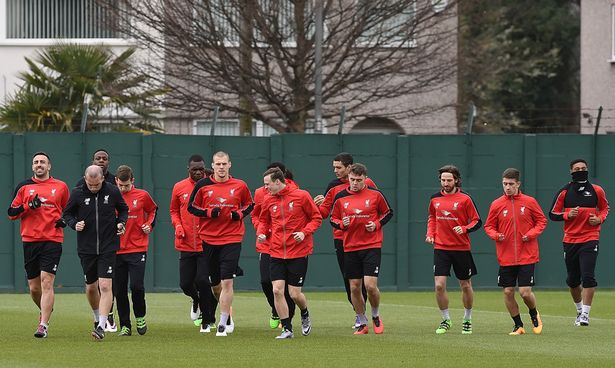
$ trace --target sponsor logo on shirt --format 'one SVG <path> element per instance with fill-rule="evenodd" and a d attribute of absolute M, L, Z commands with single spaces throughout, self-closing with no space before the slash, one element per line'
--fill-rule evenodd
<path fill-rule="evenodd" d="M 227 201 L 227 200 L 226 198 L 218 197 L 217 200 L 221 203 L 223 203 Z"/>

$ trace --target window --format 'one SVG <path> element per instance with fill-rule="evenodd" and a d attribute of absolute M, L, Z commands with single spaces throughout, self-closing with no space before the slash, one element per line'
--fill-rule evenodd
<path fill-rule="evenodd" d="M 238 120 L 217 120 L 214 135 L 221 136 L 240 136 L 239 122 Z M 260 121 L 256 120 L 252 122 L 252 136 L 270 136 L 277 133 L 273 128 Z M 211 120 L 196 120 L 193 125 L 193 135 L 211 135 L 212 122 Z"/>
<path fill-rule="evenodd" d="M 96 39 L 119 38 L 117 33 L 107 27 L 113 19 L 111 12 L 98 5 L 95 0 L 5 0 L 6 39 L 53 39 L 58 38 L 81 39 Z"/>
<path fill-rule="evenodd" d="M 293 2 L 276 0 L 258 0 L 252 19 L 254 30 L 253 38 L 257 43 L 265 45 L 267 41 L 258 29 L 264 27 L 277 35 L 273 36 L 280 38 L 284 45 L 290 47 L 294 46 L 296 41 L 295 10 Z M 199 30 L 206 31 L 212 25 L 216 32 L 224 41 L 227 46 L 232 47 L 237 46 L 239 42 L 239 32 L 241 25 L 240 13 L 235 3 L 222 0 L 201 0 L 195 9 L 195 21 Z M 307 30 L 307 37 L 312 37 L 314 33 L 314 15 L 313 2 L 309 1 L 306 5 L 305 12 L 305 19 Z M 256 25 L 257 21 L 261 25 Z"/>
<path fill-rule="evenodd" d="M 394 47 L 413 47 L 416 45 L 411 33 L 414 29 L 413 24 L 416 12 L 416 1 L 411 1 L 399 2 L 392 0 L 385 2 L 375 6 L 368 0 L 358 0 L 358 6 L 361 7 L 365 21 L 365 28 L 362 35 L 358 40 L 359 45 L 371 46 L 378 45 Z"/>

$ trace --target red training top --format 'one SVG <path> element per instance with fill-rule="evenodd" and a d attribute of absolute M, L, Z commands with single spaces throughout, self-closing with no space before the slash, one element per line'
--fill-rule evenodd
<path fill-rule="evenodd" d="M 257 231 L 259 223 L 259 218 L 262 208 L 262 204 L 267 197 L 271 196 L 269 192 L 263 186 L 256 189 L 254 196 L 254 208 L 251 214 L 251 220 L 255 231 Z M 256 239 L 256 251 L 259 253 L 264 253 L 269 254 L 269 241 L 271 230 L 267 234 L 267 239 L 262 244 Z M 297 184 L 293 180 L 289 179 L 285 179 L 286 185 L 295 188 L 299 188 Z"/>
<path fill-rule="evenodd" d="M 142 225 L 149 225 L 151 230 L 155 224 L 157 210 L 157 206 L 147 191 L 133 187 L 130 191 L 121 194 L 128 207 L 128 218 L 126 224 L 126 231 L 120 238 L 120 248 L 117 252 L 117 254 L 144 252 L 148 252 L 148 244 L 149 234 L 144 233 L 142 229 Z"/>
<path fill-rule="evenodd" d="M 202 243 L 198 235 L 200 227 L 200 219 L 188 212 L 189 197 L 197 183 L 189 177 L 174 185 L 170 205 L 170 215 L 173 228 L 176 229 L 178 225 L 182 227 L 183 237 L 175 230 L 175 249 L 179 251 L 190 252 L 202 252 Z"/>
<path fill-rule="evenodd" d="M 67 204 L 69 197 L 69 189 L 65 183 L 52 177 L 42 181 L 33 177 L 20 183 L 16 188 L 14 194 L 14 198 L 8 210 L 8 215 L 11 220 L 21 219 L 20 229 L 23 242 L 32 242 L 49 241 L 62 243 L 64 238 L 63 228 L 55 226 L 56 221 L 62 217 L 62 213 Z M 42 204 L 39 208 L 32 209 L 28 206 L 28 202 L 34 199 L 37 195 Z"/>
<path fill-rule="evenodd" d="M 470 239 L 468 234 L 479 229 L 482 223 L 477 209 L 471 197 L 459 188 L 456 188 L 453 194 L 447 194 L 443 190 L 437 193 L 432 196 L 429 205 L 428 225 L 426 237 L 430 237 L 434 238 L 434 249 L 464 251 L 469 251 L 471 247 Z M 461 226 L 463 233 L 459 235 L 452 229 L 457 226 Z"/>
<path fill-rule="evenodd" d="M 259 218 L 259 223 L 256 235 L 264 234 L 270 236 L 270 257 L 285 259 L 291 259 L 305 257 L 313 252 L 313 234 L 322 223 L 322 217 L 309 192 L 288 185 L 277 194 L 267 196 L 264 200 Z M 294 240 L 293 232 L 302 232 L 306 235 L 300 243 Z"/>
<path fill-rule="evenodd" d="M 332 213 L 330 221 L 334 228 L 339 229 L 344 233 L 343 242 L 344 252 L 349 252 L 382 247 L 383 235 L 382 226 L 386 224 L 393 216 L 393 212 L 384 196 L 379 190 L 367 186 L 358 192 L 354 192 L 347 188 L 336 195 Z M 376 226 L 374 231 L 368 231 L 365 226 L 370 221 L 374 222 Z M 343 217 L 350 217 L 350 223 L 347 227 L 343 225 Z"/>
<path fill-rule="evenodd" d="M 496 242 L 496 254 L 500 266 L 509 266 L 533 264 L 539 262 L 538 236 L 544 231 L 547 221 L 540 206 L 534 198 L 519 192 L 517 195 L 509 196 L 505 194 L 492 202 L 484 228 L 487 235 Z M 504 234 L 504 240 L 498 240 L 500 234 Z M 523 241 L 524 236 L 528 237 L 528 241 Z"/>

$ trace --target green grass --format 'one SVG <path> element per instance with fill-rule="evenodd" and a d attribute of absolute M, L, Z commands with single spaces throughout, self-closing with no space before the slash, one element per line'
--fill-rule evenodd
<path fill-rule="evenodd" d="M 521 336 L 507 336 L 513 324 L 503 304 L 501 291 L 479 291 L 475 294 L 474 334 L 461 335 L 462 310 L 458 291 L 450 292 L 453 327 L 449 333 L 437 336 L 434 331 L 440 319 L 432 292 L 385 292 L 382 297 L 381 314 L 386 327 L 384 335 L 353 336 L 351 326 L 354 320 L 353 312 L 342 293 L 306 292 L 313 322 L 312 335 L 303 338 L 299 331 L 299 321 L 295 321 L 296 334 L 293 340 L 278 341 L 273 338 L 279 332 L 268 328 L 268 309 L 264 297 L 259 293 L 237 293 L 234 301 L 235 332 L 227 338 L 217 337 L 213 334 L 201 335 L 188 318 L 189 302 L 182 294 L 148 294 L 148 333 L 144 336 L 119 337 L 109 333 L 103 342 L 94 342 L 90 336 L 91 313 L 83 294 L 58 294 L 49 339 L 35 339 L 32 335 L 36 327 L 38 313 L 28 295 L 0 294 L 0 367 L 159 367 L 210 366 L 219 367 L 254 366 L 281 367 L 326 366 L 355 367 L 359 366 L 380 367 L 400 366 L 415 367 L 615 367 L 615 311 L 613 307 L 614 291 L 597 290 L 589 328 L 573 327 L 575 311 L 567 292 L 538 290 L 536 294 L 545 326 L 543 334 L 538 336 L 531 333 Z M 524 306 L 522 316 L 527 327 L 531 324 Z"/>

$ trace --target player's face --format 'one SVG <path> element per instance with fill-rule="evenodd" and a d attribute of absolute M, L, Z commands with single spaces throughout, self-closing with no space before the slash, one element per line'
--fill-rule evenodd
<path fill-rule="evenodd" d="M 126 193 L 130 191 L 133 187 L 134 182 L 134 178 L 124 181 L 122 181 L 117 178 L 116 179 L 116 183 L 121 193 Z"/>
<path fill-rule="evenodd" d="M 205 165 L 204 161 L 201 161 L 197 162 L 190 162 L 188 168 L 188 172 L 191 179 L 196 182 L 203 178 L 205 174 Z"/>
<path fill-rule="evenodd" d="M 87 175 L 83 178 L 85 178 L 85 182 L 88 188 L 92 193 L 96 193 L 101 189 L 103 182 L 104 178 L 102 175 L 97 177 L 93 178 Z"/>
<path fill-rule="evenodd" d="M 357 192 L 361 190 L 365 187 L 365 182 L 366 176 L 364 175 L 357 175 L 349 172 L 348 177 L 351 191 Z"/>
<path fill-rule="evenodd" d="M 587 165 L 583 162 L 578 162 L 573 165 L 570 171 L 572 174 L 572 172 L 581 171 L 588 171 Z"/>
<path fill-rule="evenodd" d="M 341 179 L 346 179 L 348 176 L 350 169 L 350 165 L 346 166 L 345 167 L 341 161 L 333 161 L 333 168 L 336 178 Z"/>
<path fill-rule="evenodd" d="M 515 195 L 519 193 L 520 182 L 514 179 L 503 178 L 502 181 L 503 189 L 506 195 L 509 196 Z"/>
<path fill-rule="evenodd" d="M 94 158 L 93 159 L 92 164 L 100 167 L 103 169 L 103 173 L 106 173 L 108 169 L 109 163 L 109 158 L 107 153 L 103 151 L 99 151 L 94 154 Z"/>
<path fill-rule="evenodd" d="M 48 158 L 44 155 L 37 155 L 33 157 L 32 168 L 34 174 L 37 179 L 45 179 L 49 176 L 49 172 L 51 168 L 51 164 L 49 162 Z"/>
<path fill-rule="evenodd" d="M 268 175 L 263 178 L 263 180 L 265 189 L 271 194 L 274 195 L 281 191 L 284 187 L 280 180 L 278 180 L 272 181 L 271 176 L 272 175 Z"/>
<path fill-rule="evenodd" d="M 440 176 L 440 180 L 442 189 L 447 193 L 452 193 L 455 189 L 456 185 L 456 181 L 452 173 L 442 173 Z"/>
<path fill-rule="evenodd" d="M 217 180 L 223 180 L 229 178 L 229 171 L 231 166 L 231 162 L 227 156 L 214 156 L 212 164 L 212 169 L 214 170 L 214 174 Z"/>

